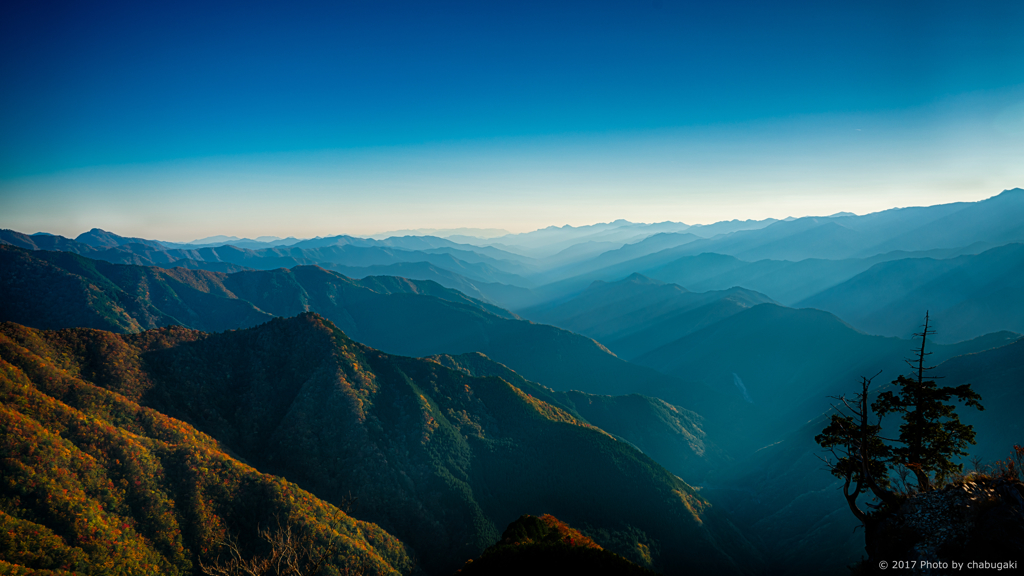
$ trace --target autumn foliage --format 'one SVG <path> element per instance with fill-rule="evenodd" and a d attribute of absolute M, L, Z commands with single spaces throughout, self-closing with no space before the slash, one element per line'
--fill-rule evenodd
<path fill-rule="evenodd" d="M 261 473 L 223 452 L 218 442 L 189 425 L 135 403 L 151 385 L 130 345 L 115 335 L 85 329 L 43 333 L 8 323 L 0 325 L 0 562 L 0 572 L 31 570 L 99 574 L 193 574 L 201 561 L 214 561 L 232 536 L 246 553 L 259 554 L 262 544 L 254 527 L 278 517 L 319 544 L 333 543 L 338 551 L 325 574 L 336 573 L 355 561 L 369 573 L 387 574 L 410 571 L 413 566 L 403 544 L 375 525 L 358 521 L 282 478 Z M 140 336 L 152 347 L 200 338 L 199 334 L 180 328 Z M 84 374 L 95 380 L 116 382 L 118 391 L 107 390 L 79 378 Z M 92 354 L 75 354 L 88 348 Z"/>

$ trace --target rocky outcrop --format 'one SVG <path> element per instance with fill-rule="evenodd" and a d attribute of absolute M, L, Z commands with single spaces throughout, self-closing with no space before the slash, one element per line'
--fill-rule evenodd
<path fill-rule="evenodd" d="M 865 573 L 880 573 L 899 568 L 901 574 L 943 574 L 962 573 L 973 562 L 987 562 L 988 569 L 995 569 L 994 564 L 1002 563 L 1003 569 L 1015 573 L 1024 562 L 1024 482 L 1002 478 L 976 477 L 936 490 L 915 495 L 905 501 L 898 510 L 868 527 L 866 541 L 869 558 L 863 566 Z"/>

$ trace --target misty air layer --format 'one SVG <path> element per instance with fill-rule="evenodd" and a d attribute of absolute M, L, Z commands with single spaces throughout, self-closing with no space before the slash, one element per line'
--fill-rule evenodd
<path fill-rule="evenodd" d="M 1013 567 L 1024 558 L 1024 419 L 1024 190 L 1016 188 L 979 201 L 834 216 L 720 222 L 712 225 L 613 223 L 545 228 L 517 235 L 494 229 L 404 230 L 394 235 L 298 238 L 216 236 L 178 244 L 93 228 L 75 237 L 0 230 L 0 466 L 0 566 L 17 574 L 739 574 L 872 573 L 883 568 L 954 573 L 960 565 Z"/>

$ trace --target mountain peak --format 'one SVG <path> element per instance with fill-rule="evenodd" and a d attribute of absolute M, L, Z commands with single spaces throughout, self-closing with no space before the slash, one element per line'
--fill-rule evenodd
<path fill-rule="evenodd" d="M 640 285 L 661 285 L 665 283 L 645 276 L 643 274 L 635 272 L 620 282 L 625 283 L 630 283 Z"/>
<path fill-rule="evenodd" d="M 74 239 L 77 242 L 101 249 L 115 248 L 122 245 L 134 243 L 143 245 L 160 250 L 164 249 L 163 245 L 157 241 L 131 237 L 123 237 L 108 231 L 103 230 L 99 228 L 94 228 L 80 235 Z"/>

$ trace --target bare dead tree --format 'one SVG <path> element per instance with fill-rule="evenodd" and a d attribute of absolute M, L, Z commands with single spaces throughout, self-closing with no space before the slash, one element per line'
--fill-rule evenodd
<path fill-rule="evenodd" d="M 272 532 L 268 527 L 257 530 L 260 538 L 269 544 L 270 550 L 266 555 L 247 556 L 239 546 L 237 539 L 229 537 L 223 542 L 223 548 L 230 557 L 222 563 L 219 557 L 212 565 L 206 565 L 200 559 L 200 566 L 203 573 L 208 576 L 315 576 L 321 572 L 327 563 L 338 551 L 337 541 L 333 540 L 326 546 L 318 545 L 311 534 L 297 534 L 290 525 L 281 528 L 279 523 L 279 528 Z"/>

